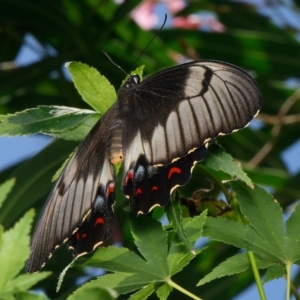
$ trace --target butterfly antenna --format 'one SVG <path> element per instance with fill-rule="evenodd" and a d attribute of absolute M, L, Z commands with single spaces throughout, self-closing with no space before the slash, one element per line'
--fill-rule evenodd
<path fill-rule="evenodd" d="M 167 20 L 167 14 L 165 14 L 164 19 L 164 21 L 162 25 L 158 31 L 146 46 L 137 58 L 133 65 L 133 68 L 130 70 L 133 70 L 134 69 L 137 62 L 143 54 L 153 41 L 160 33 L 163 28 L 164 27 Z"/>
<path fill-rule="evenodd" d="M 106 52 L 102 50 L 103 54 L 109 59 L 111 63 L 121 70 L 126 74 L 127 77 L 128 75 L 124 70 L 123 68 L 116 64 Z"/>

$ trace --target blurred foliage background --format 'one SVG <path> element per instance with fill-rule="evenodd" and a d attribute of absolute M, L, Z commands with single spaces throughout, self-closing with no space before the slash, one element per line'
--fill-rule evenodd
<path fill-rule="evenodd" d="M 12 113 L 40 105 L 64 105 L 74 107 L 85 107 L 64 69 L 64 63 L 71 61 L 80 61 L 96 68 L 118 88 L 125 76 L 101 52 L 106 51 L 115 62 L 128 72 L 135 67 L 136 60 L 162 23 L 164 13 L 168 13 L 168 20 L 165 27 L 137 61 L 138 66 L 144 64 L 146 75 L 188 60 L 206 59 L 221 60 L 234 64 L 250 72 L 260 86 L 264 101 L 261 113 L 250 127 L 232 135 L 218 138 L 219 142 L 240 162 L 254 181 L 270 189 L 285 210 L 289 208 L 300 198 L 300 170 L 291 173 L 282 159 L 282 154 L 299 141 L 300 129 L 300 1 L 267 0 L 263 1 L 166 1 L 58 0 L 49 1 L 43 0 L 0 0 L 0 114 Z M 8 228 L 31 207 L 35 207 L 38 215 L 52 186 L 51 177 L 78 143 L 55 139 L 50 145 L 34 157 L 8 168 L 0 173 L 0 182 L 14 176 L 17 180 L 16 185 L 0 212 L 0 223 Z M 210 243 L 209 247 L 177 276 L 174 281 L 205 299 L 231 299 L 240 293 L 254 281 L 251 272 L 221 279 L 197 289 L 195 285 L 209 270 L 238 250 L 218 243 Z M 43 288 L 49 296 L 62 299 L 74 289 L 76 280 L 85 274 L 83 270 L 70 270 L 59 295 L 55 294 L 55 287 L 58 274 L 71 258 L 63 249 L 59 249 L 45 269 L 53 270 L 53 277 L 40 283 L 39 287 Z M 116 211 L 119 227 L 111 241 L 122 241 L 123 245 L 130 246 L 124 201 L 118 201 Z M 25 44 L 40 58 L 34 62 L 20 65 L 16 64 L 16 57 Z M 196 188 L 209 185 L 206 181 L 194 176 L 193 181 Z M 182 295 L 172 292 L 172 299 L 182 299 Z M 292 158 L 296 165 L 300 160 L 300 153 Z M 37 48 L 31 42 L 33 38 L 41 45 Z M 300 276 L 299 272 L 294 282 L 299 284 Z"/>

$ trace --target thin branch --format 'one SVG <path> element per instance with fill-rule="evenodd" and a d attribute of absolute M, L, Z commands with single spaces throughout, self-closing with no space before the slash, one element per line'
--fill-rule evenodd
<path fill-rule="evenodd" d="M 291 279 L 290 283 L 291 289 L 292 290 L 294 295 L 297 300 L 300 300 L 300 296 L 297 288 Z"/>
<path fill-rule="evenodd" d="M 271 133 L 271 138 L 249 162 L 249 166 L 252 167 L 259 165 L 264 158 L 270 153 L 277 141 L 283 125 L 285 125 L 286 118 L 289 117 L 294 120 L 299 118 L 299 116 L 297 115 L 286 116 L 286 115 L 291 108 L 297 101 L 300 97 L 300 89 L 299 89 L 289 97 L 287 99 L 283 104 L 279 110 L 277 116 L 270 118 L 270 116 L 267 117 L 269 117 L 269 121 L 272 120 L 274 125 L 273 126 Z M 268 115 L 262 115 L 262 118 L 266 117 Z"/>
<path fill-rule="evenodd" d="M 226 187 L 221 180 L 209 172 L 199 164 L 197 164 L 196 167 L 198 169 L 202 172 L 214 182 L 219 186 L 223 193 L 226 198 L 226 200 L 229 204 L 231 200 L 231 197 Z"/>
<path fill-rule="evenodd" d="M 257 119 L 262 120 L 264 123 L 273 125 L 278 123 L 278 117 L 262 113 L 260 113 L 257 117 Z M 283 116 L 282 119 L 282 124 L 285 125 L 289 125 L 295 123 L 300 123 L 300 114 L 296 114 L 294 115 Z"/>

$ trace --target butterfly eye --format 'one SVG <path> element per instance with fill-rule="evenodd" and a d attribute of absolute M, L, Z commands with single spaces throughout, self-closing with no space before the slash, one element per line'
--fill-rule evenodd
<path fill-rule="evenodd" d="M 140 83 L 140 79 L 138 75 L 132 75 L 128 80 L 125 86 L 127 88 L 132 88 L 130 87 L 135 86 L 138 85 Z"/>
<path fill-rule="evenodd" d="M 134 84 L 139 84 L 140 83 L 140 79 L 138 75 L 134 75 L 133 77 L 132 75 L 132 80 Z"/>

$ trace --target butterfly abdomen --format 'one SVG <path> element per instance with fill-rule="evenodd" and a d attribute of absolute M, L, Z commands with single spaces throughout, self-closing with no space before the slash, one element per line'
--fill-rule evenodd
<path fill-rule="evenodd" d="M 121 163 L 123 160 L 123 152 L 122 141 L 123 129 L 121 124 L 119 124 L 114 128 L 112 130 L 108 138 L 108 153 L 110 161 L 113 164 Z"/>

